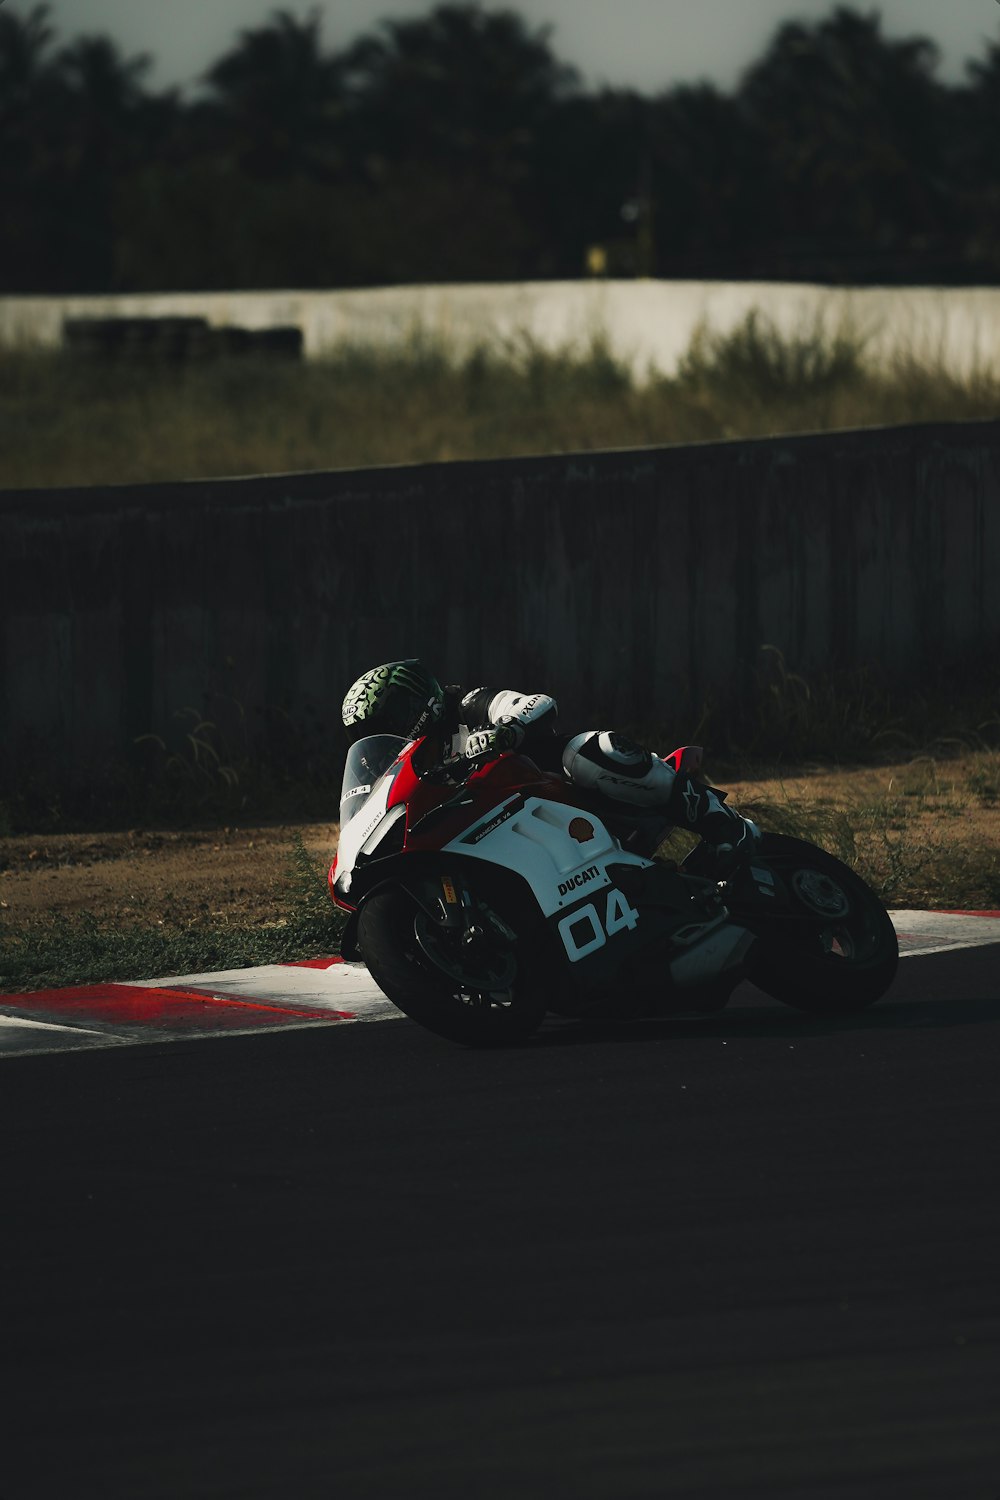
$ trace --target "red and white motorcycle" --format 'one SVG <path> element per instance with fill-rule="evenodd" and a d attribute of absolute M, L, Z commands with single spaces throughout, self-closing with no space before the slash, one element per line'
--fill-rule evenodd
<path fill-rule="evenodd" d="M 341 943 L 345 959 L 363 959 L 380 988 L 402 1011 L 435 1033 L 464 1044 L 491 1045 L 524 1040 L 550 1012 L 569 1017 L 632 1017 L 718 1010 L 746 977 L 771 996 L 807 1012 L 847 1012 L 871 1005 L 890 987 L 899 957 L 895 931 L 882 903 L 854 872 L 823 850 L 801 840 L 764 832 L 751 858 L 720 881 L 711 852 L 701 844 L 678 867 L 652 857 L 670 825 L 633 807 L 613 807 L 514 752 L 459 770 L 432 762 L 432 742 L 377 735 L 360 740 L 349 750 L 342 787 L 340 846 L 328 876 L 332 900 L 350 916 Z M 666 758 L 676 771 L 697 771 L 702 756 L 698 747 L 685 747 Z"/>

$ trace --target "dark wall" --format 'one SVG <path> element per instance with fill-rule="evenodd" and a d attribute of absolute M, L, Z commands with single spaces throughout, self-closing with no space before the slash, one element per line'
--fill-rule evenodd
<path fill-rule="evenodd" d="M 273 724 L 312 707 L 334 724 L 346 685 L 366 666 L 401 655 L 421 655 L 446 678 L 555 691 L 566 725 L 658 719 L 683 739 L 706 698 L 737 700 L 766 643 L 781 647 L 789 667 L 807 671 L 873 661 L 895 672 L 915 671 L 930 656 L 1000 639 L 1000 423 L 881 430 L 704 446 L 176 484 L 0 493 L 2 604 L 0 727 L 10 776 L 30 743 L 55 747 L 64 766 L 88 766 L 150 731 L 177 737 L 184 708 L 204 708 L 212 717 L 266 712 Z"/>

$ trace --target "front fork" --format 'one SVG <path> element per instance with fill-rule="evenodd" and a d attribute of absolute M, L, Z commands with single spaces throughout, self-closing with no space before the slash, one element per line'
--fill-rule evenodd
<path fill-rule="evenodd" d="M 464 948 L 471 948 L 490 935 L 498 936 L 510 944 L 516 942 L 516 934 L 491 908 L 477 902 L 461 874 L 446 873 L 422 880 L 407 888 L 420 907 L 439 927 Z"/>

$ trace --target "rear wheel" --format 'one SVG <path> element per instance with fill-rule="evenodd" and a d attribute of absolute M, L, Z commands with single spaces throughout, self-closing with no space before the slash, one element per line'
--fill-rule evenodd
<path fill-rule="evenodd" d="M 839 860 L 803 840 L 765 833 L 761 849 L 762 861 L 780 877 L 788 893 L 791 917 L 776 918 L 759 942 L 749 978 L 770 996 L 803 1011 L 816 1014 L 852 1013 L 875 1003 L 891 985 L 898 963 L 898 942 L 892 922 L 880 900 L 864 881 Z"/>
<path fill-rule="evenodd" d="M 450 1040 L 472 1046 L 498 1046 L 521 1042 L 538 1029 L 547 1007 L 541 988 L 522 975 L 508 948 L 472 954 L 464 963 L 462 952 L 451 950 L 447 941 L 400 887 L 391 887 L 375 892 L 361 908 L 357 929 L 359 949 L 374 979 L 393 1003 L 422 1026 Z"/>

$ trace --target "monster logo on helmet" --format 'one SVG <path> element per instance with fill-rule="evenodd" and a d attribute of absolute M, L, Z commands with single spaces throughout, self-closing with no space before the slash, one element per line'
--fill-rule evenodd
<path fill-rule="evenodd" d="M 417 658 L 383 664 L 363 674 L 349 689 L 343 701 L 342 719 L 352 738 L 379 733 L 395 734 L 407 739 L 414 739 L 425 733 L 431 724 L 441 717 L 444 700 L 443 689 Z"/>

